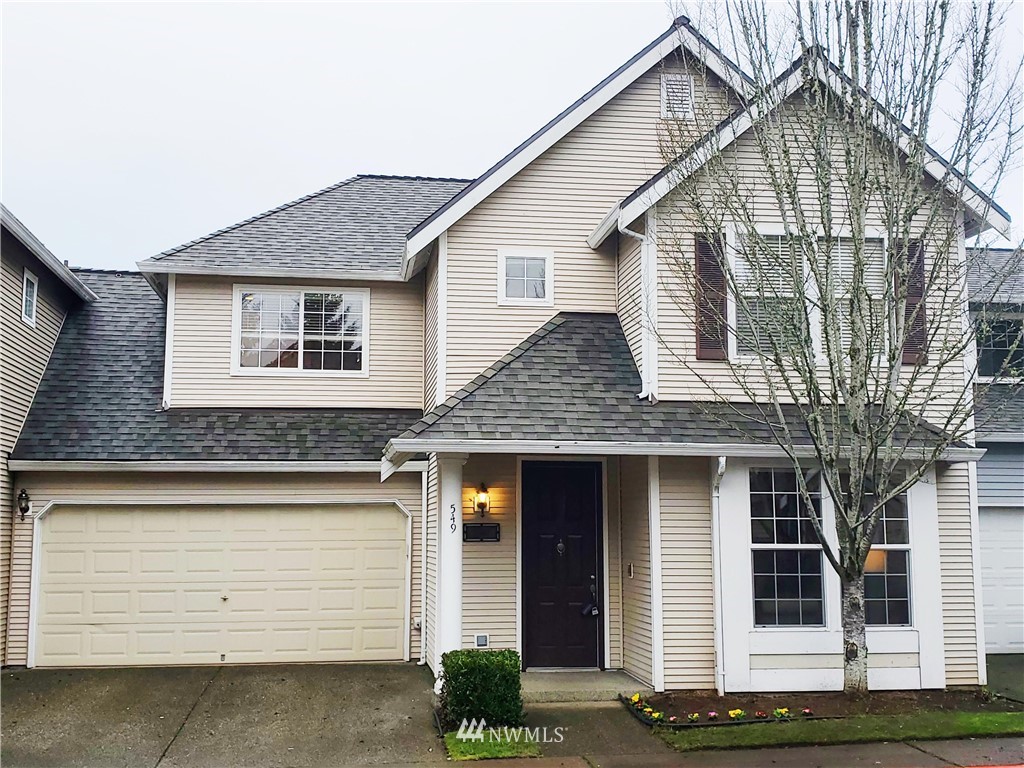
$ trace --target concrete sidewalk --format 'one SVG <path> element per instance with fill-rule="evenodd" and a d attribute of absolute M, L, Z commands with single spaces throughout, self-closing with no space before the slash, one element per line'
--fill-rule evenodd
<path fill-rule="evenodd" d="M 1024 764 L 1024 740 L 1015 738 L 1005 739 L 963 740 L 903 743 L 884 743 L 837 746 L 657 754 L 648 753 L 627 755 L 572 757 L 551 757 L 523 760 L 494 760 L 486 762 L 487 768 L 858 768 L 862 766 L 876 768 L 929 768 L 991 766 L 1019 766 Z"/>

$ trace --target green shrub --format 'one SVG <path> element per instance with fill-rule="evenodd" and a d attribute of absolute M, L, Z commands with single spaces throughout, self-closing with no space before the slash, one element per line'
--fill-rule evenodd
<path fill-rule="evenodd" d="M 511 650 L 485 650 L 467 649 L 448 652 L 442 655 L 442 687 L 440 697 L 441 713 L 446 727 L 456 727 L 464 720 L 485 718 L 488 727 L 519 726 L 522 720 L 522 703 L 520 673 L 521 665 L 519 653 Z"/>

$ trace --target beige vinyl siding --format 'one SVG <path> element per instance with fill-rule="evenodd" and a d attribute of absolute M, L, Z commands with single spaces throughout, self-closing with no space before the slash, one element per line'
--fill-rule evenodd
<path fill-rule="evenodd" d="M 172 407 L 323 407 L 420 408 L 423 396 L 423 281 L 418 277 L 409 283 L 371 282 L 306 281 L 300 282 L 254 278 L 250 280 L 213 276 L 180 276 L 176 277 L 173 355 Z M 369 376 L 293 375 L 232 375 L 232 323 L 233 289 L 235 285 L 288 285 L 362 288 L 370 291 Z"/>
<path fill-rule="evenodd" d="M 620 505 L 621 509 L 623 668 L 643 682 L 651 684 L 653 671 L 652 654 L 651 575 L 650 546 L 648 458 L 629 456 L 620 458 L 621 480 Z"/>
<path fill-rule="evenodd" d="M 517 505 L 517 459 L 511 455 L 473 455 L 465 464 L 463 474 L 463 522 L 492 522 L 501 524 L 501 542 L 464 542 L 463 547 L 463 625 L 463 647 L 473 648 L 475 633 L 490 634 L 490 648 L 517 649 L 517 591 L 516 587 Z M 490 494 L 490 510 L 484 519 L 474 509 L 474 494 L 480 483 L 486 483 Z"/>
<path fill-rule="evenodd" d="M 424 412 L 431 410 L 436 404 L 437 367 L 438 315 L 438 268 L 436 259 L 431 259 L 425 269 L 424 282 L 424 305 L 423 396 L 422 408 Z"/>
<path fill-rule="evenodd" d="M 938 468 L 937 491 L 943 626 L 947 685 L 979 684 L 979 665 L 976 624 L 977 595 L 974 583 L 974 568 L 968 464 L 960 463 Z"/>
<path fill-rule="evenodd" d="M 587 246 L 586 238 L 614 205 L 664 166 L 659 137 L 665 130 L 660 115 L 660 66 L 655 66 L 458 221 L 448 232 L 448 305 L 447 390 L 449 394 L 465 384 L 559 311 L 616 311 L 616 258 L 614 252 L 595 252 Z M 497 249 L 518 246 L 545 248 L 554 251 L 554 307 L 497 306 Z M 721 118 L 732 108 L 724 87 L 716 80 L 705 85 L 699 75 L 697 91 L 708 112 Z"/>
<path fill-rule="evenodd" d="M 746 389 L 760 397 L 768 396 L 761 365 L 755 362 L 745 369 L 737 367 L 732 373 L 727 361 L 697 360 L 696 355 L 693 276 L 695 253 L 695 223 L 684 214 L 689 204 L 684 195 L 670 196 L 659 205 L 657 276 L 659 359 L 659 398 L 665 400 L 704 400 L 720 397 L 735 401 L 750 400 Z M 755 137 L 749 131 L 722 151 L 723 164 L 737 175 L 739 187 L 758 222 L 766 227 L 781 227 L 784 222 L 777 200 L 767 182 L 768 169 Z M 940 373 L 937 393 L 948 382 L 949 391 L 941 396 L 947 401 L 963 388 L 963 366 L 958 359 Z M 817 197 L 813 176 L 809 167 L 798 179 L 802 197 L 811 204 Z M 868 227 L 884 228 L 884 221 L 876 208 L 867 217 Z M 921 211 L 912 222 L 912 230 L 923 231 L 929 212 Z M 836 199 L 833 208 L 833 221 L 841 222 L 845 209 L 843 201 Z M 940 306 L 929 305 L 929 322 L 933 324 L 944 314 Z M 940 223 L 953 221 L 953 210 L 948 210 L 938 217 Z M 939 243 L 931 242 L 926 245 L 926 259 L 936 252 Z M 937 423 L 942 410 L 930 404 L 932 417 Z M 843 169 L 843 159 L 837 156 L 833 167 Z M 708 178 L 706 188 L 711 189 L 717 182 Z M 934 225 L 933 234 L 947 226 Z M 930 369 L 921 379 L 931 381 Z M 786 119 L 799 119 L 789 110 Z M 705 203 L 716 205 L 710 194 Z M 738 377 L 747 384 L 741 387 Z"/>
<path fill-rule="evenodd" d="M 661 457 L 660 462 L 660 481 L 664 618 L 665 682 L 667 689 L 709 689 L 715 687 L 714 606 L 710 483 L 708 460 L 703 458 L 681 458 Z"/>
<path fill-rule="evenodd" d="M 606 464 L 606 492 L 605 506 L 608 561 L 605 576 L 608 582 L 608 605 L 604 607 L 608 617 L 608 631 L 609 643 L 608 664 L 611 669 L 623 668 L 623 579 L 622 574 L 620 488 L 621 469 L 619 457 L 608 457 Z"/>
<path fill-rule="evenodd" d="M 642 297 L 643 288 L 641 262 L 641 243 L 639 239 L 620 235 L 618 241 L 617 310 L 624 333 L 639 371 L 643 375 L 641 350 L 643 341 L 643 322 L 644 324 Z M 635 222 L 640 228 L 632 231 L 641 231 L 643 218 Z"/>
<path fill-rule="evenodd" d="M 424 657 L 433 670 L 436 646 L 437 602 L 438 527 L 439 489 L 439 468 L 436 454 L 429 454 L 426 478 L 426 509 L 424 515 L 426 530 L 426 542 L 423 561 L 426 586 L 425 614 L 422 618 L 422 637 Z"/>
<path fill-rule="evenodd" d="M 206 474 L 160 473 L 133 474 L 123 473 L 52 473 L 26 472 L 19 476 L 39 509 L 52 499 L 78 502 L 128 500 L 165 502 L 169 505 L 217 502 L 236 502 L 243 505 L 248 498 L 280 498 L 282 514 L 286 514 L 289 500 L 299 499 L 329 503 L 349 500 L 398 499 L 413 515 L 410 607 L 415 617 L 420 604 L 421 531 L 420 527 L 421 473 L 398 473 L 382 484 L 377 475 L 346 473 L 299 474 L 213 473 Z M 12 616 L 9 631 L 9 664 L 27 663 L 28 622 L 33 525 L 27 521 L 15 528 L 11 594 Z M 419 658 L 419 633 L 413 628 L 410 633 L 411 658 Z"/>
<path fill-rule="evenodd" d="M 14 497 L 16 493 L 14 479 L 8 471 L 8 458 L 16 443 L 64 320 L 68 299 L 65 292 L 58 288 L 44 267 L 18 242 L 4 231 L 0 264 L 0 663 L 9 663 L 7 643 L 9 621 L 16 624 L 26 621 L 27 615 L 22 605 L 11 606 L 12 615 L 8 617 L 12 547 Z M 25 266 L 39 279 L 35 328 L 22 321 L 23 278 Z"/>

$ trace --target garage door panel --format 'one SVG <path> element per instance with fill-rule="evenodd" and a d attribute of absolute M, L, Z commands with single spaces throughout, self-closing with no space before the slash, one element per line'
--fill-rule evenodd
<path fill-rule="evenodd" d="M 981 570 L 986 639 L 986 650 L 991 653 L 1024 653 L 1024 509 L 1010 508 L 982 508 L 979 512 L 981 536 Z"/>
<path fill-rule="evenodd" d="M 404 658 L 407 584 L 406 525 L 404 516 L 391 507 L 348 508 L 323 506 L 297 514 L 204 506 L 204 520 L 194 510 L 165 508 L 57 509 L 43 522 L 36 661 L 37 665 L 85 665 L 395 660 Z M 290 540 L 277 534 L 304 532 L 307 538 Z"/>

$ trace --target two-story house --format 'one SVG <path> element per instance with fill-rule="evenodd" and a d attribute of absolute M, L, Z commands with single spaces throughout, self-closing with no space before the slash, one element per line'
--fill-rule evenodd
<path fill-rule="evenodd" d="M 32 509 L 13 529 L 17 557 L 12 572 L 8 662 L 44 666 L 418 659 L 439 673 L 442 652 L 461 647 L 515 648 L 528 668 L 622 669 L 658 690 L 700 687 L 732 691 L 839 689 L 843 679 L 838 581 L 815 544 L 790 531 L 784 518 L 796 505 L 792 468 L 739 401 L 724 413 L 709 413 L 707 386 L 733 362 L 724 352 L 708 360 L 697 347 L 692 313 L 673 299 L 675 275 L 659 251 L 660 198 L 670 185 L 658 141 L 678 83 L 731 131 L 737 149 L 750 139 L 737 122 L 748 78 L 683 18 L 476 180 L 359 176 L 139 263 L 141 274 L 79 273 L 99 298 L 70 316 L 11 462 Z M 929 688 L 985 682 L 974 465 L 982 451 L 953 447 L 894 508 L 887 557 L 869 613 L 870 683 L 873 688 Z M 999 207 L 970 200 L 953 207 L 972 231 L 1008 225 Z M 752 516 L 779 519 L 771 539 L 752 540 Z M 833 514 L 827 493 L 820 493 L 824 517 Z"/>
<path fill-rule="evenodd" d="M 12 562 L 12 527 L 20 489 L 14 487 L 8 465 L 8 458 L 16 443 L 68 311 L 95 300 L 97 296 L 27 228 L 6 206 L 0 206 L 0 353 L 0 663 L 6 659 L 9 584 Z M 26 605 L 14 613 L 15 621 L 27 621 Z"/>

